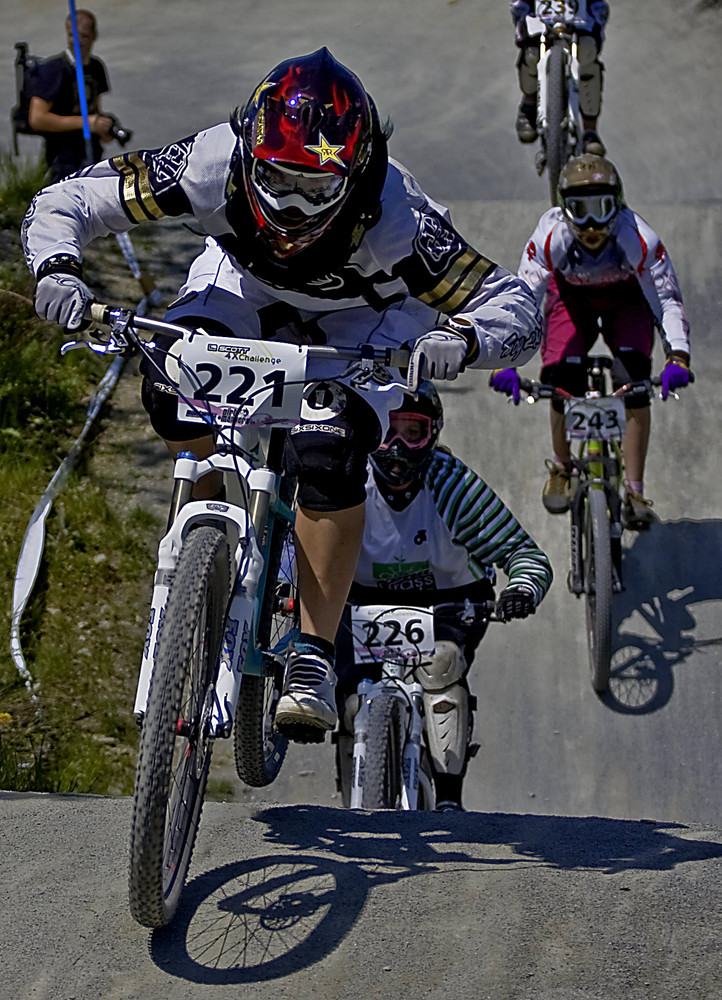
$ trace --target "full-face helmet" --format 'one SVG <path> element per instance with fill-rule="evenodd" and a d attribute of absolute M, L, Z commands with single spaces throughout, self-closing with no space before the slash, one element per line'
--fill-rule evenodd
<path fill-rule="evenodd" d="M 443 409 L 437 390 L 431 382 L 422 380 L 416 393 L 406 393 L 402 405 L 389 414 L 390 426 L 383 442 L 371 456 L 371 462 L 378 478 L 392 489 L 398 489 L 413 483 L 419 483 L 423 478 L 436 448 L 443 423 Z"/>
<path fill-rule="evenodd" d="M 374 143 L 378 136 L 383 147 L 383 176 L 386 168 L 385 140 L 381 134 L 375 106 L 358 78 L 323 47 L 310 54 L 282 62 L 260 83 L 242 113 L 238 108 L 230 120 L 240 145 L 235 181 L 243 185 L 258 231 L 276 258 L 290 257 L 310 246 L 327 231 L 368 171 Z"/>
<path fill-rule="evenodd" d="M 608 237 L 612 221 L 617 214 L 622 203 L 622 185 L 616 169 L 612 163 L 604 157 L 592 154 L 583 154 L 569 160 L 560 172 L 558 186 L 558 199 L 564 215 L 580 242 L 589 249 L 601 247 Z"/>

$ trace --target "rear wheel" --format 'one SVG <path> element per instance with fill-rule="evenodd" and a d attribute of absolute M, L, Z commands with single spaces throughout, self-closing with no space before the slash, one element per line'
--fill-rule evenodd
<path fill-rule="evenodd" d="M 403 710 L 398 698 L 388 693 L 382 693 L 370 701 L 369 707 L 363 799 L 363 807 L 367 809 L 396 809 L 401 808 L 403 735 Z"/>
<path fill-rule="evenodd" d="M 138 756 L 130 846 L 129 895 L 132 916 L 144 926 L 159 927 L 169 922 L 175 913 L 188 869 L 198 828 L 211 758 L 212 742 L 209 734 L 216 676 L 229 594 L 229 555 L 225 534 L 213 527 L 201 526 L 191 531 L 183 545 L 173 577 L 159 634 Z"/>
<path fill-rule="evenodd" d="M 585 586 L 587 610 L 587 631 L 591 681 L 594 690 L 600 693 L 606 691 L 609 685 L 611 656 L 613 576 L 610 531 L 606 494 L 601 490 L 590 490 L 585 506 L 584 518 Z"/>
<path fill-rule="evenodd" d="M 279 772 L 286 754 L 288 741 L 274 726 L 275 710 L 282 691 L 287 646 L 298 630 L 299 608 L 292 526 L 281 518 L 273 518 L 264 589 L 255 645 L 263 651 L 263 676 L 244 674 L 239 697 L 234 728 L 234 747 L 237 774 L 243 782 L 254 787 L 263 787 L 274 781 Z"/>
<path fill-rule="evenodd" d="M 547 94 L 545 148 L 551 200 L 552 205 L 557 205 L 557 190 L 559 174 L 568 157 L 568 133 L 565 123 L 567 112 L 567 97 L 565 73 L 565 51 L 562 41 L 552 45 L 547 64 Z"/>

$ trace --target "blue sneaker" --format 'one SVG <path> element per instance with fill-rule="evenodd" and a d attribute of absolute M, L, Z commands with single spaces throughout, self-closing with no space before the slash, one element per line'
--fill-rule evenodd
<path fill-rule="evenodd" d="M 275 718 L 276 726 L 280 733 L 293 741 L 302 743 L 323 742 L 326 733 L 335 727 L 337 720 L 335 701 L 336 676 L 331 661 L 316 653 L 299 653 L 294 649 L 289 652 L 286 664 L 286 676 L 284 690 L 276 708 Z"/>

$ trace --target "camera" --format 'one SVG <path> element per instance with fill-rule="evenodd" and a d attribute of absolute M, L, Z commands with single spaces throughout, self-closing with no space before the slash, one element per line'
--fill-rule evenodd
<path fill-rule="evenodd" d="M 110 129 L 110 133 L 114 139 L 118 142 L 121 147 L 126 146 L 132 137 L 132 131 L 123 127 L 115 116 L 102 112 L 113 121 Z"/>

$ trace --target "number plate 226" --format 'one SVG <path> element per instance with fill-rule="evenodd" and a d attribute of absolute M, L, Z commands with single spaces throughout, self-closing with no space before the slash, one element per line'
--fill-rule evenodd
<path fill-rule="evenodd" d="M 418 654 L 423 660 L 432 657 L 435 651 L 433 619 L 433 611 L 428 608 L 377 606 L 352 606 L 351 611 L 354 657 L 356 664 L 369 664 L 385 659 L 397 661 L 404 655 Z"/>

